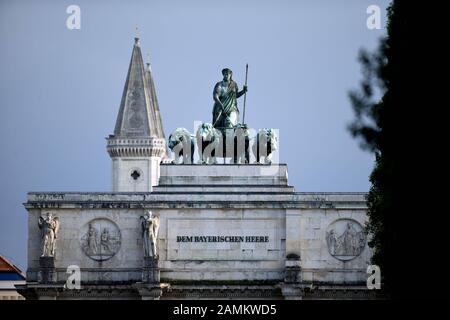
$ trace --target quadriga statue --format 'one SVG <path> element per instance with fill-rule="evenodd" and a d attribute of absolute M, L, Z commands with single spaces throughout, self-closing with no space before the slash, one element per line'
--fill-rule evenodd
<path fill-rule="evenodd" d="M 211 123 L 203 123 L 199 127 L 196 134 L 197 141 L 197 145 L 199 156 L 199 164 L 217 164 L 216 156 L 218 152 L 220 145 L 222 133 L 218 129 L 214 128 Z"/>
<path fill-rule="evenodd" d="M 173 153 L 174 151 L 174 159 L 171 163 L 178 164 L 192 164 L 193 162 L 194 153 L 195 145 L 195 141 L 194 136 L 190 134 L 188 130 L 184 128 L 177 128 L 169 137 L 168 146 Z M 178 161 L 182 158 L 181 162 Z"/>
<path fill-rule="evenodd" d="M 252 150 L 255 156 L 257 163 L 262 163 L 260 158 L 264 157 L 264 164 L 272 164 L 272 156 L 274 151 L 277 150 L 278 138 L 274 129 L 266 128 L 259 130 L 256 136 L 255 141 L 252 147 Z"/>

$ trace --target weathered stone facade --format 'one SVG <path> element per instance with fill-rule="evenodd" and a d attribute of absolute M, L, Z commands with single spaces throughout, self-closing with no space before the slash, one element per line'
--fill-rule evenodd
<path fill-rule="evenodd" d="M 145 267 L 139 218 L 147 209 L 158 215 L 161 223 L 157 243 L 159 250 L 159 266 L 162 298 L 204 296 L 219 297 L 227 292 L 245 297 L 302 298 L 306 287 L 308 292 L 317 288 L 364 290 L 371 251 L 364 238 L 364 247 L 356 255 L 343 260 L 332 255 L 327 241 L 328 228 L 341 221 L 364 226 L 367 218 L 364 193 L 296 193 L 287 183 L 287 165 L 161 165 L 160 184 L 150 193 L 30 193 L 25 205 L 29 213 L 29 234 L 27 282 L 39 284 L 40 235 L 36 220 L 43 214 L 49 212 L 58 217 L 61 225 L 55 255 L 56 288 L 62 288 L 68 276 L 65 269 L 72 264 L 81 267 L 81 287 L 98 288 L 121 285 L 123 290 L 131 292 L 125 298 L 140 298 L 136 284 L 142 282 Z M 120 229 L 120 246 L 116 253 L 104 260 L 93 258 L 82 249 L 88 224 L 101 220 L 109 221 Z M 351 246 L 351 240 L 341 238 L 343 245 Z M 69 294 L 63 290 L 61 298 Z M 266 169 L 271 175 L 262 174 Z"/>
<path fill-rule="evenodd" d="M 367 298 L 373 294 L 366 288 L 367 270 L 371 255 L 364 227 L 367 219 L 365 193 L 298 193 L 288 183 L 288 172 L 286 164 L 167 164 L 168 153 L 150 68 L 144 69 L 138 39 L 136 39 L 114 133 L 108 139 L 107 150 L 112 159 L 112 192 L 87 193 L 43 192 L 29 192 L 25 207 L 28 211 L 28 260 L 27 283 L 18 289 L 26 298 L 47 299 L 164 299 L 187 298 L 263 298 L 276 299 L 331 298 Z M 46 239 L 51 245 L 51 254 L 42 255 L 43 234 L 38 222 L 45 216 L 55 222 Z M 143 238 L 142 216 L 157 217 L 157 236 Z M 72 286 L 73 277 L 79 271 L 79 286 Z"/>

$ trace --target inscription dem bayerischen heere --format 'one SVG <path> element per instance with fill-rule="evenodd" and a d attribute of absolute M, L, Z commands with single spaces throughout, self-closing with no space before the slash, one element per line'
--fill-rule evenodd
<path fill-rule="evenodd" d="M 269 242 L 269 236 L 177 236 L 177 242 Z"/>

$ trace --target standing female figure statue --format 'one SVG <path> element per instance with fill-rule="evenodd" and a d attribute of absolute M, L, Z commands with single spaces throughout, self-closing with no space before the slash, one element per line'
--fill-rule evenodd
<path fill-rule="evenodd" d="M 247 92 L 247 86 L 243 86 L 243 90 L 239 91 L 237 83 L 232 80 L 232 72 L 229 68 L 222 69 L 223 80 L 217 83 L 214 88 L 213 97 L 215 103 L 213 109 L 213 119 L 212 123 L 215 128 L 233 128 L 239 123 L 239 110 L 237 104 L 237 99 Z"/>

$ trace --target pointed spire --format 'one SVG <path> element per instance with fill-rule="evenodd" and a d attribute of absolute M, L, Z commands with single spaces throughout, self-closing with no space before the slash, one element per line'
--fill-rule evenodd
<path fill-rule="evenodd" d="M 146 64 L 147 68 L 147 72 L 151 72 L 151 68 L 150 59 L 151 61 L 150 57 L 150 53 L 148 51 L 147 56 L 147 62 Z"/>
<path fill-rule="evenodd" d="M 164 138 L 158 104 L 152 76 L 150 71 L 145 69 L 141 53 L 139 37 L 136 36 L 124 89 L 118 115 L 114 132 L 114 137 L 151 137 Z"/>
<path fill-rule="evenodd" d="M 163 138 L 165 138 L 160 112 L 160 110 L 158 100 L 156 95 L 156 91 L 155 87 L 151 70 L 151 65 L 149 61 L 148 59 L 146 73 L 147 84 L 149 89 L 149 92 L 150 102 L 151 100 L 154 107 L 154 110 L 155 124 L 158 137 Z"/>
<path fill-rule="evenodd" d="M 140 40 L 139 29 L 137 25 L 135 28 L 135 39 L 134 37 L 135 41 L 136 42 L 134 43 L 139 45 L 139 38 Z"/>

